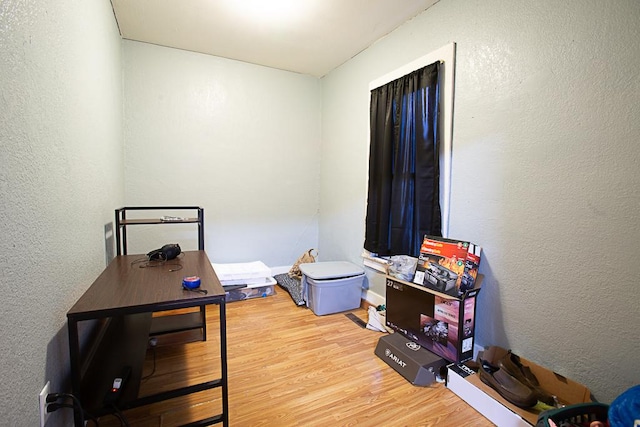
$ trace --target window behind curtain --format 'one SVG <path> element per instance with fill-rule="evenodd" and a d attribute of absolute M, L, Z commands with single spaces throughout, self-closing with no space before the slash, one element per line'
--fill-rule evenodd
<path fill-rule="evenodd" d="M 370 118 L 371 135 L 370 148 L 368 194 L 364 248 L 381 256 L 406 254 L 418 257 L 424 234 L 441 236 L 440 190 L 438 112 L 440 63 L 436 62 L 406 75 L 371 91 Z"/>

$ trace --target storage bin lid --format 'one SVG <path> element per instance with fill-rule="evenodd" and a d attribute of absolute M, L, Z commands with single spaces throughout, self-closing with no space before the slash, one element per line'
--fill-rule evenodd
<path fill-rule="evenodd" d="M 299 267 L 302 274 L 315 280 L 344 278 L 356 276 L 364 274 L 364 270 L 360 267 L 352 263 L 344 261 L 336 261 L 334 262 L 321 262 L 300 264 Z"/>

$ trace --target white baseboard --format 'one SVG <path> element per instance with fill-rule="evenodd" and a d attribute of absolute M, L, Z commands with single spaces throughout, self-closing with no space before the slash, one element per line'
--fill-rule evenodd
<path fill-rule="evenodd" d="M 376 307 L 385 304 L 385 297 L 381 296 L 380 295 L 369 290 L 363 290 L 362 294 L 362 298 L 370 304 Z"/>
<path fill-rule="evenodd" d="M 272 276 L 274 276 L 280 274 L 288 273 L 292 266 L 293 265 L 288 265 L 290 266 L 283 266 L 271 267 L 271 272 Z"/>
<path fill-rule="evenodd" d="M 473 359 L 473 360 L 477 360 L 478 354 L 480 352 L 484 350 L 484 347 L 478 344 L 474 344 Z"/>

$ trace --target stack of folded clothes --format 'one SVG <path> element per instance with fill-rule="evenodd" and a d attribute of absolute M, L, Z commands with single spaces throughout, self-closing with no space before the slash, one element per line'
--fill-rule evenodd
<path fill-rule="evenodd" d="M 555 407 L 557 403 L 555 398 L 541 387 L 536 377 L 527 366 L 523 365 L 519 357 L 511 352 L 500 347 L 489 347 L 480 354 L 478 370 L 481 381 L 494 389 L 508 401 L 521 408 L 531 408 L 541 403 L 550 407 Z"/>

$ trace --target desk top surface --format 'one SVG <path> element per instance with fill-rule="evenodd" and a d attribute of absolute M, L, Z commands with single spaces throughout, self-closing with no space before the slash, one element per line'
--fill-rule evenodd
<path fill-rule="evenodd" d="M 201 251 L 185 251 L 176 259 L 164 262 L 146 262 L 146 255 L 124 255 L 116 257 L 68 312 L 67 316 L 78 320 L 141 312 L 150 312 L 203 305 L 225 303 L 225 292 L 205 252 Z M 182 286 L 182 279 L 187 276 L 199 276 L 201 280 L 201 290 L 206 290 L 208 294 L 184 290 Z"/>

